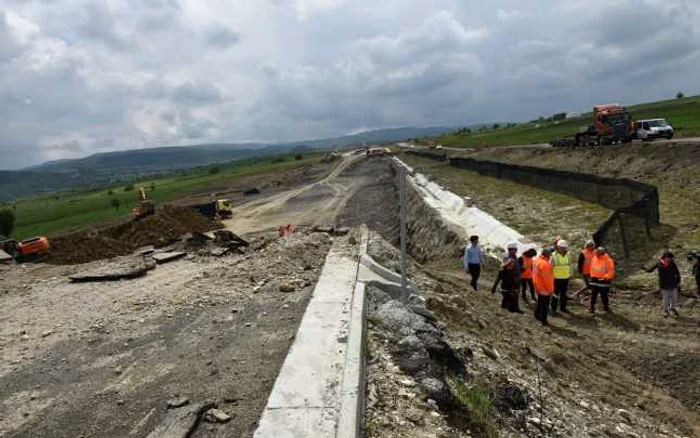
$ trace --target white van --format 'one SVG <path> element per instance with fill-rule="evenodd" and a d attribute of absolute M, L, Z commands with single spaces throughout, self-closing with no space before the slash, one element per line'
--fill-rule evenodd
<path fill-rule="evenodd" d="M 657 119 L 653 119 L 641 120 L 634 122 L 634 133 L 636 138 L 644 140 L 649 140 L 657 138 L 663 138 L 670 139 L 673 137 L 674 133 L 673 127 L 663 118 L 659 118 Z"/>

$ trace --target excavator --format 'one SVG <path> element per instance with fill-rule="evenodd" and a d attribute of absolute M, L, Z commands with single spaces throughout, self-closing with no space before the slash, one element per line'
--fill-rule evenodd
<path fill-rule="evenodd" d="M 153 201 L 149 199 L 145 187 L 139 187 L 139 204 L 137 208 L 132 209 L 132 216 L 134 220 L 138 220 L 154 214 L 155 214 L 155 205 Z"/>
<path fill-rule="evenodd" d="M 0 249 L 19 263 L 26 261 L 35 260 L 48 253 L 50 248 L 48 239 L 44 236 L 38 236 L 18 242 L 13 239 L 0 240 Z"/>

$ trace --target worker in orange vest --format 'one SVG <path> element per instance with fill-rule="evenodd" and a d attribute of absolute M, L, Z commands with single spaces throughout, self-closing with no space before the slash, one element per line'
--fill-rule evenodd
<path fill-rule="evenodd" d="M 592 239 L 586 242 L 585 248 L 584 248 L 579 255 L 578 260 L 578 272 L 582 277 L 584 281 L 585 285 L 580 289 L 576 292 L 574 296 L 577 297 L 586 290 L 590 288 L 590 271 L 592 260 L 595 255 L 595 243 Z"/>
<path fill-rule="evenodd" d="M 534 258 L 537 254 L 537 252 L 533 247 L 523 253 L 519 260 L 519 264 L 521 268 L 521 291 L 523 302 L 529 302 L 526 292 L 529 287 L 531 297 L 534 302 L 536 300 L 532 274 Z"/>
<path fill-rule="evenodd" d="M 544 248 L 540 256 L 535 259 L 533 265 L 533 281 L 537 295 L 537 306 L 535 312 L 535 318 L 540 321 L 543 325 L 548 325 L 547 317 L 552 296 L 554 292 L 554 277 L 553 268 L 551 264 L 551 258 L 552 250 L 549 248 Z"/>
<path fill-rule="evenodd" d="M 595 314 L 595 304 L 599 294 L 603 302 L 604 312 L 610 312 L 608 294 L 613 280 L 615 276 L 615 263 L 612 258 L 608 255 L 604 247 L 598 247 L 591 262 L 590 275 L 590 284 L 592 292 L 589 313 Z"/>

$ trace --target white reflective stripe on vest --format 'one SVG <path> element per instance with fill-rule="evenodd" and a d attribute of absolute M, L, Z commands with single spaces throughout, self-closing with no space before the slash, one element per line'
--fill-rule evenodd
<path fill-rule="evenodd" d="M 571 277 L 571 262 L 570 253 L 567 252 L 566 255 L 562 255 L 556 252 L 552 257 L 553 270 L 553 274 L 555 279 L 567 279 Z"/>

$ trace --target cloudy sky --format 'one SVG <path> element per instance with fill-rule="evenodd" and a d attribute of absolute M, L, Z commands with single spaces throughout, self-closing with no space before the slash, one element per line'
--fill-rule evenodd
<path fill-rule="evenodd" d="M 369 128 L 529 120 L 543 114 L 582 109 L 609 101 L 629 103 L 670 97 L 680 90 L 688 95 L 700 92 L 700 0 L 493 0 L 486 2 L 459 0 L 45 0 L 0 0 L 0 169 L 14 168 L 53 159 L 77 157 L 100 151 L 217 141 L 286 141 L 351 133 Z"/>

